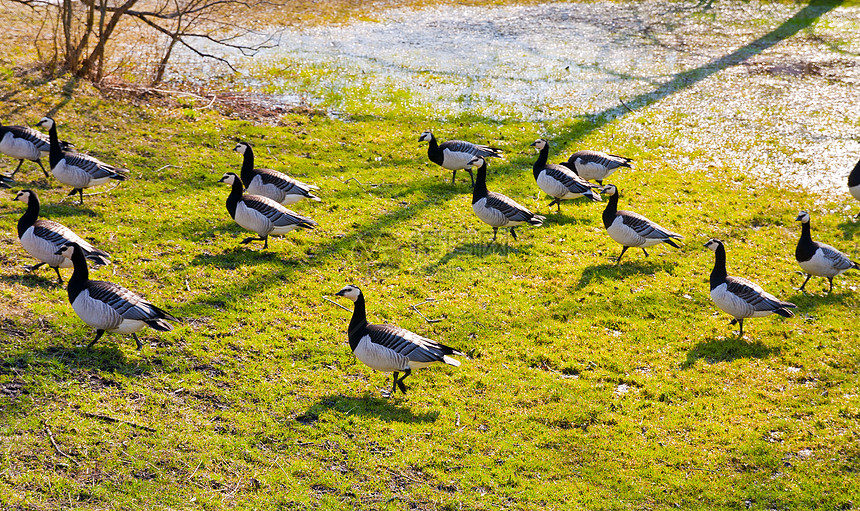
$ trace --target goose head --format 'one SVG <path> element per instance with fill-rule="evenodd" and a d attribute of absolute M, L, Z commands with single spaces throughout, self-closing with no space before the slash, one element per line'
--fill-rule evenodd
<path fill-rule="evenodd" d="M 433 133 L 429 130 L 425 130 L 419 137 L 418 141 L 420 142 L 427 141 L 429 142 L 433 137 Z"/>
<path fill-rule="evenodd" d="M 796 217 L 796 221 L 799 221 L 803 223 L 808 223 L 810 220 L 810 216 L 808 212 L 804 211 L 800 211 Z"/>
<path fill-rule="evenodd" d="M 245 154 L 246 150 L 250 148 L 250 144 L 246 142 L 239 142 L 234 148 L 233 150 L 241 154 Z"/>
<path fill-rule="evenodd" d="M 232 185 L 235 181 L 240 179 L 235 173 L 231 172 L 226 172 L 218 182 L 226 183 Z"/>
<path fill-rule="evenodd" d="M 347 285 L 334 295 L 345 297 L 349 299 L 354 302 L 360 297 L 362 293 L 359 288 L 353 285 Z"/>
<path fill-rule="evenodd" d="M 540 151 L 544 149 L 544 148 L 548 146 L 548 141 L 544 139 L 537 139 L 536 141 L 530 144 L 530 146 L 535 147 L 536 150 Z"/>
<path fill-rule="evenodd" d="M 21 201 L 25 204 L 28 204 L 30 199 L 35 193 L 30 190 L 22 190 L 17 193 L 15 198 L 13 200 Z"/>
<path fill-rule="evenodd" d="M 36 125 L 38 127 L 43 127 L 50 130 L 55 125 L 55 121 L 50 117 L 46 116 L 41 119 Z"/>
<path fill-rule="evenodd" d="M 715 252 L 716 252 L 719 247 L 723 246 L 723 242 L 719 240 L 714 238 L 705 243 L 704 246 L 705 247 Z"/>
<path fill-rule="evenodd" d="M 469 167 L 475 167 L 479 168 L 485 165 L 485 159 L 479 156 L 478 157 L 474 157 L 469 163 Z"/>
<path fill-rule="evenodd" d="M 615 195 L 619 192 L 616 186 L 611 184 L 607 184 L 600 189 L 601 193 L 611 196 Z"/>
<path fill-rule="evenodd" d="M 55 255 L 61 255 L 67 259 L 71 259 L 75 249 L 79 247 L 76 243 L 72 242 L 68 242 L 59 248 L 55 253 Z"/>

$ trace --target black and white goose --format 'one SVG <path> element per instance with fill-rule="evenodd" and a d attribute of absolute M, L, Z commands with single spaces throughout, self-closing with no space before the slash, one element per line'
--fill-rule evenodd
<path fill-rule="evenodd" d="M 860 202 L 860 161 L 858 161 L 848 178 L 848 186 L 850 194 L 856 199 Z M 860 217 L 860 213 L 856 216 Z"/>
<path fill-rule="evenodd" d="M 487 168 L 486 160 L 478 156 L 471 161 L 472 165 L 479 167 L 478 176 L 473 189 L 472 208 L 477 217 L 493 228 L 494 236 L 492 241 L 496 240 L 498 227 L 510 227 L 511 234 L 516 241 L 517 238 L 515 227 L 524 223 L 536 226 L 542 226 L 545 217 L 533 213 L 510 198 L 502 194 L 488 191 L 486 185 L 486 172 Z"/>
<path fill-rule="evenodd" d="M 726 262 L 726 253 L 722 241 L 715 239 L 711 239 L 704 246 L 715 252 L 715 264 L 710 277 L 710 295 L 712 299 L 720 309 L 734 317 L 730 325 L 737 323 L 741 326 L 739 336 L 743 337 L 743 319 L 753 317 L 762 317 L 775 313 L 784 317 L 792 317 L 793 313 L 788 309 L 797 307 L 792 303 L 783 301 L 766 292 L 758 285 L 746 279 L 727 275 Z"/>
<path fill-rule="evenodd" d="M 351 349 L 358 360 L 375 370 L 386 372 L 393 372 L 393 382 L 391 395 L 395 394 L 398 387 L 405 394 L 406 388 L 403 382 L 411 373 L 412 369 L 420 369 L 436 362 L 441 362 L 456 367 L 460 366 L 461 362 L 448 355 L 464 355 L 457 350 L 399 327 L 387 324 L 374 325 L 367 322 L 364 297 L 359 287 L 348 285 L 335 294 L 354 301 L 354 311 L 348 327 L 348 338 Z M 398 378 L 402 371 L 403 376 Z"/>
<path fill-rule="evenodd" d="M 245 191 L 250 194 L 259 195 L 273 200 L 283 205 L 289 205 L 304 199 L 308 199 L 319 202 L 320 198 L 312 194 L 310 190 L 319 190 L 318 186 L 306 184 L 277 171 L 270 169 L 254 167 L 254 154 L 251 145 L 246 142 L 239 142 L 233 150 L 243 154 L 243 163 L 240 176 L 242 181 L 247 187 Z"/>
<path fill-rule="evenodd" d="M 630 168 L 632 159 L 621 156 L 609 154 L 604 152 L 588 150 L 583 150 L 573 153 L 564 165 L 573 170 L 581 177 L 586 180 L 592 180 L 602 185 L 602 181 L 607 178 L 619 168 L 623 167 Z"/>
<path fill-rule="evenodd" d="M 264 241 L 264 248 L 268 248 L 268 236 L 284 234 L 298 228 L 312 229 L 318 224 L 314 220 L 294 212 L 284 207 L 273 200 L 262 196 L 250 194 L 243 195 L 243 184 L 239 176 L 229 171 L 223 175 L 219 181 L 232 185 L 231 192 L 226 201 L 226 207 L 231 216 L 241 227 L 257 233 L 259 237 L 249 237 L 243 240 L 241 244 L 246 244 L 256 240 Z"/>
<path fill-rule="evenodd" d="M 555 199 L 547 206 L 557 205 L 559 213 L 561 200 L 585 197 L 598 202 L 602 201 L 599 195 L 592 190 L 597 187 L 588 182 L 566 166 L 547 163 L 549 150 L 549 142 L 543 139 L 538 139 L 530 145 L 539 151 L 538 159 L 533 165 L 533 175 L 540 189 Z"/>
<path fill-rule="evenodd" d="M 27 205 L 27 210 L 19 220 L 17 226 L 19 239 L 23 247 L 31 256 L 41 262 L 27 268 L 31 271 L 46 264 L 57 272 L 59 284 L 64 282 L 58 268 L 69 268 L 73 266 L 72 261 L 68 258 L 58 254 L 58 250 L 68 243 L 75 242 L 81 249 L 85 257 L 99 265 L 110 264 L 110 255 L 103 251 L 96 249 L 89 243 L 60 223 L 49 220 L 39 220 L 40 202 L 36 193 L 31 190 L 23 190 L 18 192 L 14 200 L 21 201 Z"/>
<path fill-rule="evenodd" d="M 11 178 L 18 172 L 25 160 L 33 161 L 38 164 L 47 178 L 49 175 L 41 161 L 42 157 L 48 155 L 50 146 L 49 138 L 42 133 L 25 126 L 4 126 L 0 125 L 0 152 L 6 155 L 19 160 L 17 167 L 8 177 Z"/>
<path fill-rule="evenodd" d="M 111 179 L 122 181 L 126 179 L 126 170 L 104 163 L 92 156 L 63 149 L 58 139 L 55 121 L 49 117 L 43 117 L 37 125 L 48 129 L 50 142 L 49 159 L 52 173 L 56 179 L 62 183 L 74 187 L 68 195 L 80 194 L 80 204 L 83 204 L 83 189 L 100 185 Z"/>
<path fill-rule="evenodd" d="M 158 331 L 169 331 L 174 329 L 168 321 L 178 322 L 177 318 L 148 302 L 135 293 L 111 282 L 89 280 L 88 269 L 84 252 L 77 243 L 68 243 L 58 250 L 56 254 L 71 259 L 74 269 L 67 288 L 69 300 L 77 315 L 88 325 L 96 329 L 96 336 L 86 347 L 91 348 L 102 336 L 106 332 L 132 334 L 136 342 L 138 351 L 143 345 L 135 334 L 146 325 Z"/>
<path fill-rule="evenodd" d="M 810 215 L 805 211 L 800 211 L 796 220 L 802 222 L 802 232 L 795 251 L 796 259 L 799 265 L 807 274 L 807 278 L 798 290 L 803 291 L 805 286 L 812 276 L 827 277 L 830 284 L 828 293 L 832 292 L 833 284 L 833 278 L 850 269 L 860 269 L 857 263 L 853 261 L 845 254 L 827 244 L 813 241 L 811 236 Z"/>
<path fill-rule="evenodd" d="M 664 228 L 641 215 L 634 212 L 617 209 L 619 193 L 615 185 L 608 184 L 603 188 L 603 192 L 609 196 L 608 203 L 602 215 L 604 225 L 611 238 L 622 245 L 623 249 L 616 262 L 619 263 L 626 250 L 631 247 L 641 248 L 647 257 L 648 255 L 645 248 L 661 243 L 665 243 L 676 248 L 681 248 L 672 239 L 683 239 L 683 236 Z"/>
<path fill-rule="evenodd" d="M 488 158 L 492 157 L 501 158 L 501 150 L 487 145 L 480 145 L 458 140 L 451 140 L 438 144 L 432 132 L 428 130 L 420 134 L 419 141 L 429 141 L 428 157 L 431 161 L 445 168 L 453 171 L 452 178 L 452 185 L 455 181 L 456 171 L 462 169 L 468 171 L 473 187 L 475 182 L 472 170 L 472 161 L 475 157 Z"/>

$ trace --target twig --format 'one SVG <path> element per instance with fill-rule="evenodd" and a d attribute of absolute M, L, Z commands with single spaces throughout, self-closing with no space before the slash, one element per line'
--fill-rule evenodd
<path fill-rule="evenodd" d="M 211 108 L 217 98 L 217 96 L 216 94 L 212 94 L 212 99 L 209 103 L 209 104 L 203 107 L 198 108 L 195 110 L 202 110 Z"/>
<path fill-rule="evenodd" d="M 204 462 L 200 461 L 197 466 L 192 473 L 188 477 L 186 480 L 186 482 L 190 481 L 196 473 L 202 464 Z"/>
<path fill-rule="evenodd" d="M 445 318 L 433 319 L 429 319 L 417 309 L 417 306 L 422 305 L 427 303 L 431 303 L 435 302 L 435 298 L 428 298 L 428 299 L 419 303 L 411 305 L 410 307 L 427 322 L 432 324 L 433 323 L 441 322 Z"/>
<path fill-rule="evenodd" d="M 116 181 L 111 188 L 98 192 L 83 194 L 83 197 L 89 197 L 109 193 L 113 191 L 114 189 L 118 187 L 121 181 Z M 62 203 L 65 202 L 67 199 L 76 197 L 73 195 L 69 195 L 58 202 Z"/>
<path fill-rule="evenodd" d="M 167 164 L 155 170 L 154 172 L 159 172 L 165 169 L 170 168 L 179 168 L 178 166 Z"/>
<path fill-rule="evenodd" d="M 368 192 L 369 192 L 369 189 L 362 183 L 357 179 L 353 177 L 351 177 L 342 182 L 345 184 L 349 183 L 350 181 L 354 181 L 361 187 L 363 191 Z M 368 185 L 372 188 L 374 188 L 380 186 L 379 184 L 375 184 L 369 183 Z"/>
<path fill-rule="evenodd" d="M 55 451 L 60 455 L 68 459 L 77 465 L 78 461 L 74 458 L 68 454 L 62 451 L 56 441 L 47 423 L 43 422 L 44 429 L 48 435 L 50 441 Z"/>
<path fill-rule="evenodd" d="M 323 299 L 347 311 L 350 311 L 350 309 L 330 299 L 325 296 L 323 296 Z"/>
<path fill-rule="evenodd" d="M 624 101 L 619 98 L 619 100 L 624 107 L 631 113 L 635 113 L 634 112 Z"/>
<path fill-rule="evenodd" d="M 83 415 L 91 418 L 100 419 L 108 422 L 117 423 L 121 423 L 140 429 L 150 432 L 157 432 L 157 430 L 151 427 L 145 426 L 128 421 L 100 414 L 93 413 L 87 412 L 82 412 Z"/>

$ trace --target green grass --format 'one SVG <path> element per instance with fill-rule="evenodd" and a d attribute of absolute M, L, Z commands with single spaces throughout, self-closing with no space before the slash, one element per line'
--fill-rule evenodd
<path fill-rule="evenodd" d="M 404 110 L 397 90 L 390 107 L 336 121 L 323 115 L 288 114 L 271 123 L 236 119 L 193 103 L 140 105 L 128 99 L 108 99 L 80 84 L 70 97 L 67 78 L 43 83 L 16 75 L 1 85 L 3 122 L 32 123 L 55 107 L 61 136 L 103 159 L 129 167 L 132 179 L 108 193 L 87 198 L 84 207 L 61 201 L 67 191 L 28 164 L 19 176 L 41 195 L 44 217 L 60 221 L 114 256 L 114 263 L 91 274 L 133 289 L 184 320 L 172 333 L 141 332 L 145 347 L 138 353 L 131 338 L 108 333 L 91 351 L 83 348 L 94 333 L 77 318 L 51 270 L 24 271 L 31 261 L 18 243 L 14 225 L 24 208 L 6 191 L 0 204 L 0 505 L 6 509 L 225 509 L 307 508 L 442 509 L 670 509 L 850 509 L 860 493 L 858 366 L 858 271 L 839 277 L 829 297 L 824 279 L 811 280 L 807 296 L 793 290 L 803 281 L 793 257 L 800 208 L 812 211 L 813 236 L 858 256 L 857 202 L 755 182 L 735 161 L 680 166 L 682 133 L 647 130 L 659 107 L 645 109 L 595 129 L 586 118 L 544 124 L 491 121 L 471 116 L 440 118 Z M 601 227 L 602 205 L 572 200 L 550 214 L 531 176 L 532 140 L 549 136 L 553 162 L 579 147 L 605 148 L 635 158 L 636 166 L 609 179 L 622 190 L 621 204 L 687 236 L 682 249 L 629 250 L 620 266 L 613 263 L 620 250 Z M 238 171 L 242 157 L 231 151 L 237 138 L 254 143 L 258 162 L 320 186 L 323 202 L 293 206 L 319 222 L 319 229 L 273 238 L 267 251 L 238 244 L 247 234 L 231 220 L 223 204 L 229 188 L 216 182 L 225 171 Z M 393 323 L 463 350 L 462 367 L 435 367 L 414 372 L 406 397 L 380 398 L 392 381 L 353 359 L 344 333 L 351 314 L 323 300 L 348 283 L 359 285 L 367 296 L 369 321 Z M 548 215 L 546 224 L 490 246 L 491 230 L 472 215 L 467 183 L 450 184 L 450 172 L 429 163 L 417 135 L 431 126 L 439 137 L 491 142 L 508 152 L 505 161 L 491 161 L 488 186 Z M 751 278 L 773 293 L 798 304 L 796 318 L 748 319 L 743 340 L 709 299 L 707 282 L 714 256 L 701 245 L 713 236 L 727 241 L 729 273 Z M 419 311 L 442 322 L 428 324 L 409 306 L 430 299 Z"/>

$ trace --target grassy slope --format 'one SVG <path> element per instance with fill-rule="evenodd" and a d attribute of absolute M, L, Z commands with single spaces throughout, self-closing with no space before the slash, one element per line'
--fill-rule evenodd
<path fill-rule="evenodd" d="M 672 507 L 835 508 L 847 506 L 858 492 L 858 353 L 856 272 L 839 278 L 834 295 L 822 297 L 825 280 L 812 280 L 810 297 L 793 291 L 802 281 L 791 255 L 800 227 L 793 219 L 799 209 L 811 209 L 816 237 L 857 255 L 858 225 L 841 212 L 847 199 L 821 203 L 802 191 L 754 185 L 731 166 L 677 168 L 668 163 L 683 133 L 650 133 L 648 110 L 590 132 L 585 121 L 543 127 L 470 118 L 440 120 L 398 110 L 343 121 L 289 114 L 275 127 L 231 119 L 207 110 L 150 107 L 102 99 L 86 89 L 64 97 L 64 80 L 40 84 L 5 71 L 3 120 L 30 123 L 59 104 L 60 135 L 104 159 L 130 167 L 134 178 L 108 194 L 88 198 L 85 207 L 60 202 L 66 191 L 27 165 L 23 175 L 41 193 L 44 215 L 62 222 L 113 254 L 116 263 L 93 274 L 128 286 L 186 320 L 171 334 L 144 333 L 145 349 L 136 353 L 132 339 L 110 334 L 90 352 L 81 347 L 93 334 L 75 315 L 50 271 L 24 272 L 30 261 L 17 243 L 14 226 L 23 208 L 18 202 L 0 202 L 0 308 L 3 318 L 0 349 L 0 502 L 4 508 L 43 509 L 318 507 L 439 508 L 532 508 L 663 509 Z M 609 148 L 637 159 L 636 169 L 611 178 L 622 190 L 621 206 L 641 212 L 688 236 L 683 250 L 655 247 L 648 258 L 631 249 L 620 267 L 611 263 L 620 249 L 602 230 L 600 205 L 569 202 L 540 229 L 522 229 L 520 241 L 487 246 L 491 231 L 472 215 L 466 183 L 450 186 L 450 173 L 428 163 L 416 135 L 430 125 L 440 134 L 496 143 L 509 152 L 505 162 L 492 162 L 489 187 L 547 212 L 529 171 L 534 155 L 527 145 L 540 135 L 563 135 L 567 147 L 553 147 L 553 160 L 579 146 Z M 238 169 L 240 157 L 231 150 L 237 137 L 254 142 L 260 162 L 320 185 L 324 202 L 295 205 L 320 223 L 320 229 L 273 239 L 268 250 L 237 245 L 246 234 L 230 220 L 222 203 L 229 190 L 216 182 L 224 171 Z M 322 300 L 348 282 L 365 290 L 371 322 L 388 321 L 463 349 L 471 357 L 458 369 L 436 366 L 408 378 L 409 396 L 384 401 L 378 395 L 391 381 L 354 361 L 343 334 L 350 314 Z M 738 340 L 708 297 L 707 278 L 714 256 L 700 245 L 713 235 L 728 240 L 730 273 L 751 277 L 770 291 L 799 305 L 798 317 L 749 320 L 745 340 Z M 445 320 L 429 325 L 408 306 L 429 299 L 422 313 Z M 157 430 L 104 421 L 86 414 L 101 414 Z M 362 191 L 350 178 L 379 185 Z M 65 454 L 55 452 L 47 430 Z"/>

